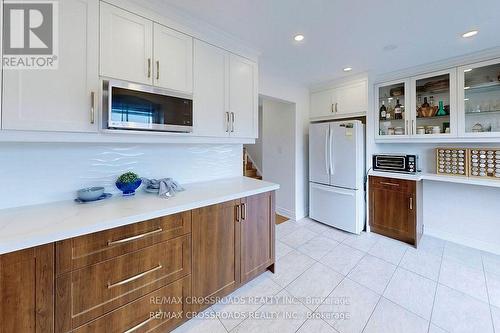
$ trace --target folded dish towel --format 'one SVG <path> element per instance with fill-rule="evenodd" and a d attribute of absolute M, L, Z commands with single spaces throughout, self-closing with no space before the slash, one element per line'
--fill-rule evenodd
<path fill-rule="evenodd" d="M 143 182 L 149 190 L 158 190 L 158 195 L 165 198 L 173 196 L 176 192 L 180 192 L 185 190 L 180 184 L 171 178 L 167 178 L 156 180 L 158 179 L 150 179 L 142 178 Z"/>

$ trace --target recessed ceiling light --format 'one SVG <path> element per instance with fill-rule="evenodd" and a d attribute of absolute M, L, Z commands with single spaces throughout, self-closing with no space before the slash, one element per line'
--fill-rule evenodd
<path fill-rule="evenodd" d="M 464 101 L 469 101 L 469 98 L 465 98 Z"/>
<path fill-rule="evenodd" d="M 470 86 L 466 86 L 465 88 L 464 86 L 464 90 L 466 90 L 470 89 Z"/>
<path fill-rule="evenodd" d="M 464 72 L 467 73 L 472 71 L 474 69 L 470 68 L 469 69 L 465 69 Z"/>
<path fill-rule="evenodd" d="M 469 38 L 474 36 L 478 34 L 478 31 L 476 30 L 471 30 L 473 31 L 469 31 L 462 34 L 462 37 L 465 38 Z"/>
<path fill-rule="evenodd" d="M 352 68 L 351 67 L 347 67 L 343 69 L 344 72 L 348 72 L 352 71 Z"/>
<path fill-rule="evenodd" d="M 294 40 L 298 42 L 303 41 L 305 39 L 304 35 L 300 34 L 294 36 Z"/>

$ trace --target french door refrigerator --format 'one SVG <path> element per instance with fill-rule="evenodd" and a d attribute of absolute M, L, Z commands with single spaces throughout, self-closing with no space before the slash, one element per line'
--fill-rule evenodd
<path fill-rule="evenodd" d="M 317 221 L 349 232 L 358 234 L 364 229 L 365 221 L 365 200 L 364 187 L 365 165 L 365 150 L 364 127 L 361 121 L 345 121 L 318 123 L 310 124 L 309 153 L 310 183 L 310 218 Z"/>

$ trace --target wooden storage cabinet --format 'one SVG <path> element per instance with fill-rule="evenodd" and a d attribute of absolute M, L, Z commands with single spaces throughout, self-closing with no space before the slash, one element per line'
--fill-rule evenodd
<path fill-rule="evenodd" d="M 56 279 L 56 332 L 67 332 L 84 324 L 104 314 L 147 294 L 165 285 L 191 273 L 191 235 L 186 235 L 108 260 L 62 275 Z"/>
<path fill-rule="evenodd" d="M 47 333 L 54 332 L 54 244 L 46 245 L 6 254 L 0 256 L 0 333 L 20 332 L 25 333 Z"/>
<path fill-rule="evenodd" d="M 201 208 L 193 211 L 193 227 L 192 232 L 193 246 L 192 250 L 193 258 L 193 284 L 192 291 L 194 299 L 200 300 L 199 304 L 193 304 L 193 310 L 198 310 L 212 304 L 202 299 L 225 296 L 238 287 L 240 283 L 240 250 L 238 246 L 240 242 L 240 227 L 237 220 L 239 205 L 239 199 L 223 203 Z"/>
<path fill-rule="evenodd" d="M 242 211 L 240 227 L 241 253 L 241 282 L 244 283 L 250 280 L 264 271 L 274 263 L 275 254 L 274 251 L 275 234 L 274 194 L 269 192 L 242 199 L 241 202 Z"/>
<path fill-rule="evenodd" d="M 423 232 L 423 227 L 421 219 L 421 200 L 419 200 L 421 193 L 421 186 L 420 182 L 390 178 L 370 176 L 369 181 L 369 204 L 370 228 L 374 232 L 409 243 L 415 246 L 417 246 Z"/>
<path fill-rule="evenodd" d="M 104 231 L 0 256 L 0 333 L 23 332 L 45 333 L 88 332 L 168 332 L 190 318 L 185 312 L 198 311 L 213 303 L 215 297 L 223 297 L 261 273 L 268 269 L 274 272 L 275 198 L 274 191 L 260 194 L 198 209 Z"/>

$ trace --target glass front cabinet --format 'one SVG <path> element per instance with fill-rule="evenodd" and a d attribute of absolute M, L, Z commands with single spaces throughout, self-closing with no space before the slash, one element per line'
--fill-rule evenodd
<path fill-rule="evenodd" d="M 378 138 L 389 139 L 408 138 L 410 133 L 410 115 L 408 106 L 410 105 L 408 93 L 410 84 L 409 85 L 409 80 L 401 80 L 381 84 L 375 87 L 376 101 L 376 105 L 378 105 L 377 113 L 378 125 L 376 134 Z"/>
<path fill-rule="evenodd" d="M 500 137 L 500 59 L 497 59 L 460 67 L 458 70 L 459 91 L 458 96 L 459 102 L 460 122 L 459 127 L 460 135 L 466 137 Z"/>

